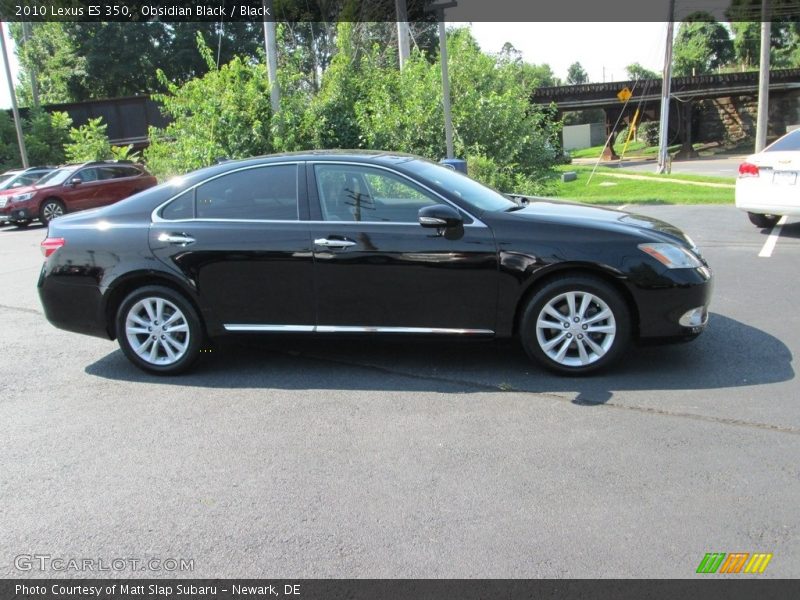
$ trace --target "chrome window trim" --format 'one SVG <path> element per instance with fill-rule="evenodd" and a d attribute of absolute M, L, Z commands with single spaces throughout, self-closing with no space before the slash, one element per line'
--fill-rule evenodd
<path fill-rule="evenodd" d="M 254 165 L 239 168 L 221 173 L 208 178 L 180 191 L 158 206 L 151 213 L 151 223 L 157 223 L 204 222 L 258 222 L 295 223 L 300 222 L 299 184 L 296 188 L 297 211 L 298 217 L 296 220 L 275 220 L 253 219 L 198 218 L 174 220 L 166 219 L 162 218 L 158 213 L 167 205 L 180 196 L 187 192 L 195 190 L 200 186 L 222 177 L 244 171 L 268 167 L 294 165 L 299 169 L 299 165 L 304 161 L 285 161 Z"/>
<path fill-rule="evenodd" d="M 234 332 L 302 332 L 325 333 L 393 333 L 416 334 L 465 335 L 494 335 L 496 331 L 487 329 L 451 328 L 405 327 L 383 326 L 366 326 L 294 325 L 250 324 L 224 324 L 225 331 Z"/>
<path fill-rule="evenodd" d="M 287 161 L 281 162 L 253 165 L 225 172 L 204 180 L 184 189 L 156 207 L 151 213 L 151 223 L 217 222 L 246 223 L 293 223 L 316 224 L 351 225 L 413 226 L 420 227 L 419 222 L 385 222 L 349 221 L 301 220 L 299 213 L 299 197 L 298 201 L 298 220 L 242 219 L 210 218 L 197 218 L 173 220 L 161 218 L 158 213 L 168 204 L 183 194 L 215 179 L 237 172 L 272 166 L 299 165 L 304 162 L 312 167 L 319 164 L 339 164 L 355 166 L 365 166 L 385 170 L 404 178 L 423 188 L 457 210 L 463 212 L 472 219 L 473 223 L 465 224 L 464 227 L 477 227 L 488 228 L 487 225 L 468 211 L 455 204 L 424 184 L 404 174 L 382 165 L 376 165 L 368 163 L 341 161 Z"/>

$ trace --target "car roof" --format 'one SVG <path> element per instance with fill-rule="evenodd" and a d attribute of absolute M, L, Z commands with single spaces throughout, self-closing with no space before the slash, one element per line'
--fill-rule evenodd
<path fill-rule="evenodd" d="M 350 161 L 368 164 L 380 163 L 385 164 L 398 165 L 424 159 L 411 154 L 371 150 L 353 150 L 342 149 L 338 150 L 310 150 L 258 156 L 244 159 L 222 159 L 216 164 L 187 173 L 179 178 L 191 182 L 230 171 L 232 168 L 265 165 L 282 162 L 288 160 L 301 162 L 306 161 Z"/>

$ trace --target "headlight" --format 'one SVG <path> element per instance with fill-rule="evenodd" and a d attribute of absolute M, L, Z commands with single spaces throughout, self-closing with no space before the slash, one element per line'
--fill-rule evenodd
<path fill-rule="evenodd" d="M 666 243 L 647 243 L 643 244 L 639 244 L 638 248 L 671 269 L 682 268 L 694 268 L 701 267 L 702 263 L 698 257 L 686 248 L 674 244 Z"/>
<path fill-rule="evenodd" d="M 21 202 L 26 201 L 32 198 L 35 194 L 35 192 L 29 192 L 25 193 L 11 196 L 10 201 L 13 202 Z"/>

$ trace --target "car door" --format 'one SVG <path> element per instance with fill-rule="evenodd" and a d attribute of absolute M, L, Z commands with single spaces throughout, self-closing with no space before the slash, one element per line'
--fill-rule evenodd
<path fill-rule="evenodd" d="M 446 231 L 421 227 L 417 213 L 421 207 L 449 203 L 420 184 L 391 169 L 356 163 L 319 162 L 309 166 L 309 194 L 312 210 L 311 235 L 314 242 L 314 277 L 317 301 L 318 331 L 356 331 L 377 329 L 384 332 L 427 333 L 472 333 L 491 334 L 495 327 L 498 275 L 496 246 L 491 230 L 478 220 L 460 211 L 466 220 L 463 227 Z"/>
<path fill-rule="evenodd" d="M 301 212 L 306 213 L 304 164 L 283 163 L 242 168 L 217 176 L 186 191 L 156 213 L 150 234 L 150 246 L 156 256 L 190 280 L 204 302 L 204 310 L 228 331 L 311 331 L 314 325 L 313 262 L 307 220 L 300 220 Z"/>
<path fill-rule="evenodd" d="M 66 202 L 68 212 L 90 209 L 108 204 L 109 190 L 107 183 L 103 181 L 100 171 L 97 167 L 85 167 L 70 176 L 63 185 L 62 194 L 63 198 Z M 80 183 L 73 183 L 76 179 L 80 179 Z"/>
<path fill-rule="evenodd" d="M 116 201 L 126 198 L 135 193 L 144 189 L 145 185 L 142 180 L 142 172 L 133 166 L 121 165 L 111 167 L 106 167 L 112 171 L 115 186 L 114 195 Z"/>

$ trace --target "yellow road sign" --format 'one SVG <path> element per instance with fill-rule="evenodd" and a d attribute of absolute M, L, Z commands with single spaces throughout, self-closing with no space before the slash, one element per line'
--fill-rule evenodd
<path fill-rule="evenodd" d="M 620 102 L 626 102 L 632 95 L 632 93 L 628 87 L 624 87 L 618 92 L 617 97 L 618 98 Z"/>

